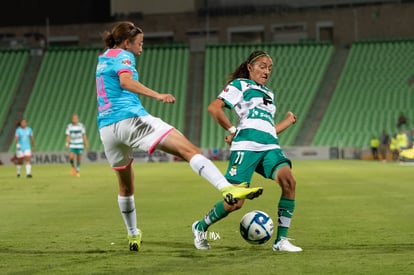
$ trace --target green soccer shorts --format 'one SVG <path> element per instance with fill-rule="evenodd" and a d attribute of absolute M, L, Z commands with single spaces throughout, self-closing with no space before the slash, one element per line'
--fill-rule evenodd
<path fill-rule="evenodd" d="M 81 155 L 83 153 L 83 149 L 75 148 L 70 148 L 69 151 L 71 153 L 73 153 L 77 155 Z"/>
<path fill-rule="evenodd" d="M 286 166 L 292 167 L 292 164 L 281 149 L 277 148 L 272 150 L 262 151 L 231 151 L 228 167 L 225 176 L 228 181 L 233 184 L 247 183 L 250 187 L 250 182 L 254 172 L 256 172 L 265 178 L 274 180 L 276 171 L 281 167 Z"/>

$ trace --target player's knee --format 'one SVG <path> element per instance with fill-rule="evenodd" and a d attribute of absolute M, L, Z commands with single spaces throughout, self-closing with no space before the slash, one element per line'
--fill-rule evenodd
<path fill-rule="evenodd" d="M 179 150 L 179 154 L 185 159 L 188 161 L 192 159 L 191 158 L 198 154 L 202 154 L 202 152 L 199 148 L 192 144 L 185 147 L 181 148 L 181 150 Z"/>
<path fill-rule="evenodd" d="M 279 177 L 278 176 L 277 181 L 282 189 L 283 193 L 294 193 L 296 188 L 296 180 L 292 177 Z"/>

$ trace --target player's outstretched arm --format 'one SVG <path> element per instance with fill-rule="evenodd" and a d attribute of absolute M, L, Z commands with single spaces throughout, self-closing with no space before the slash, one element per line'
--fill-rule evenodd
<path fill-rule="evenodd" d="M 147 87 L 141 83 L 137 81 L 132 78 L 132 74 L 127 72 L 123 72 L 125 73 L 120 74 L 120 84 L 122 88 L 131 92 L 150 97 L 155 99 L 164 103 L 173 103 L 175 102 L 175 98 L 173 95 L 169 94 L 162 94 L 155 91 Z"/>

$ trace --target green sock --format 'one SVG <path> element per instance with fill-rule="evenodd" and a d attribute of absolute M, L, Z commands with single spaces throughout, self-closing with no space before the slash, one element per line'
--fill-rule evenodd
<path fill-rule="evenodd" d="M 79 172 L 80 170 L 80 162 L 79 160 L 76 164 L 76 171 Z"/>
<path fill-rule="evenodd" d="M 74 160 L 70 160 L 71 167 L 75 168 L 73 167 L 75 167 L 74 162 Z"/>
<path fill-rule="evenodd" d="M 276 242 L 280 240 L 283 237 L 287 237 L 288 231 L 290 226 L 291 218 L 292 218 L 295 206 L 295 200 L 281 197 L 278 207 L 278 229 L 277 233 Z"/>
<path fill-rule="evenodd" d="M 225 210 L 224 205 L 224 201 L 219 201 L 207 214 L 204 218 L 200 220 L 197 226 L 197 230 L 203 231 L 207 231 L 208 227 L 214 223 L 222 219 L 228 215 L 230 213 Z"/>

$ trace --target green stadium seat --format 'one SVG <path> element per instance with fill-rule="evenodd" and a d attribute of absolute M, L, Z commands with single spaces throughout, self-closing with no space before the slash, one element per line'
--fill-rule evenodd
<path fill-rule="evenodd" d="M 38 151 L 64 151 L 65 130 L 72 114 L 77 113 L 86 128 L 91 151 L 103 150 L 96 123 L 96 111 L 95 72 L 98 55 L 102 52 L 102 49 L 61 48 L 59 49 L 51 49 L 46 52 L 24 115 L 28 119 L 36 137 L 36 146 Z M 147 47 L 141 57 L 137 59 L 137 66 L 141 81 L 147 86 L 161 92 L 173 93 L 177 99 L 176 104 L 162 104 L 152 99 L 140 97 L 144 105 L 151 114 L 158 116 L 183 131 L 187 86 L 187 75 L 189 55 L 189 47 L 179 46 L 175 47 Z M 14 149 L 11 145 L 9 150 Z"/>
<path fill-rule="evenodd" d="M 338 146 L 338 141 L 329 133 L 336 132 L 341 138 L 343 146 L 360 147 L 368 147 L 370 138 L 373 134 L 379 136 L 384 128 L 390 134 L 396 133 L 396 123 L 399 112 L 403 112 L 409 117 L 414 118 L 414 86 L 408 84 L 408 80 L 414 76 L 412 68 L 412 60 L 414 60 L 414 41 L 388 41 L 384 42 L 362 42 L 353 44 L 350 53 L 327 110 L 311 145 L 320 146 Z"/>
<path fill-rule="evenodd" d="M 333 46 L 329 44 L 294 44 L 290 45 L 272 44 L 266 45 L 214 45 L 207 47 L 206 51 L 203 93 L 202 126 L 200 146 L 203 148 L 228 148 L 223 139 L 225 133 L 208 114 L 207 109 L 208 104 L 214 99 L 223 88 L 226 82 L 228 76 L 252 51 L 261 49 L 267 52 L 272 56 L 274 65 L 272 75 L 267 85 L 270 88 L 275 92 L 277 106 L 276 121 L 282 120 L 285 116 L 286 112 L 290 110 L 294 112 L 298 117 L 305 117 L 308 111 L 319 86 L 333 50 Z M 281 134 L 280 141 L 282 145 L 292 145 L 297 134 L 302 124 L 303 119 L 298 121 L 296 126 Z M 230 118 L 236 125 L 237 119 L 233 112 L 228 112 Z"/>
<path fill-rule="evenodd" d="M 25 66 L 28 60 L 29 54 L 29 50 L 2 50 L 0 53 L 0 81 L 1 85 L 0 94 L 0 100 L 1 104 L 0 113 L 0 125 L 3 127 L 4 124 L 14 98 L 16 96 L 17 90 L 23 74 Z"/>

